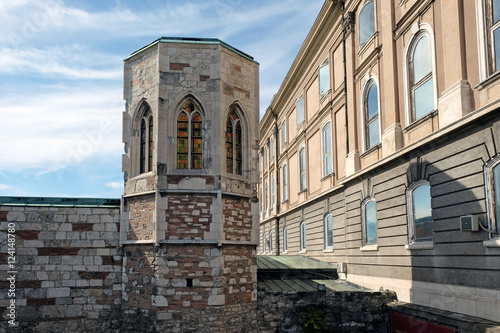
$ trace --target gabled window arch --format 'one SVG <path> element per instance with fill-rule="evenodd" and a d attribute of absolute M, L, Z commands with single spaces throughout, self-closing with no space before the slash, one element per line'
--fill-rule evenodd
<path fill-rule="evenodd" d="M 493 238 L 500 237 L 500 156 L 498 156 L 485 165 L 485 177 L 486 193 L 488 208 L 488 228 L 491 232 Z"/>
<path fill-rule="evenodd" d="M 327 122 L 322 129 L 322 156 L 323 164 L 322 162 L 323 177 L 330 175 L 333 171 L 333 158 L 332 131 L 331 122 Z"/>
<path fill-rule="evenodd" d="M 202 148 L 203 122 L 201 112 L 196 104 L 194 104 L 192 100 L 187 100 L 181 107 L 177 119 L 177 169 L 202 169 Z"/>
<path fill-rule="evenodd" d="M 304 221 L 303 220 L 300 224 L 300 251 L 306 251 L 307 245 L 306 236 L 307 238 L 306 231 L 306 222 Z"/>
<path fill-rule="evenodd" d="M 283 251 L 284 253 L 288 252 L 288 228 L 285 226 L 283 229 Z"/>
<path fill-rule="evenodd" d="M 366 0 L 360 12 L 359 17 L 359 44 L 363 44 L 374 34 L 375 30 L 375 23 L 374 4 L 374 0 Z"/>
<path fill-rule="evenodd" d="M 425 241 L 432 241 L 433 237 L 433 225 L 431 199 L 431 188 L 429 182 L 423 180 L 419 180 L 410 185 L 407 189 L 407 208 L 408 214 L 409 244 Z"/>
<path fill-rule="evenodd" d="M 154 141 L 154 131 L 153 116 L 150 107 L 146 104 L 142 113 L 143 114 L 140 120 L 140 128 L 139 165 L 139 173 L 143 173 L 148 172 L 153 170 L 153 163 Z"/>
<path fill-rule="evenodd" d="M 240 175 L 242 174 L 242 127 L 240 118 L 234 109 L 230 111 L 226 121 L 226 170 L 228 173 L 232 173 Z M 265 162 L 267 162 L 267 158 L 265 156 Z"/>
<path fill-rule="evenodd" d="M 376 201 L 372 198 L 368 198 L 363 202 L 362 207 L 362 219 L 363 225 L 362 223 L 363 237 L 363 245 L 370 245 L 377 244 L 377 230 L 376 207 Z"/>
<path fill-rule="evenodd" d="M 302 191 L 306 189 L 306 160 L 305 147 L 301 147 L 299 151 L 299 190 Z"/>
<path fill-rule="evenodd" d="M 331 213 L 327 213 L 324 218 L 324 249 L 327 250 L 332 250 L 333 248 L 333 217 Z"/>
<path fill-rule="evenodd" d="M 413 123 L 436 109 L 435 79 L 434 58 L 434 44 L 431 32 L 423 23 L 420 30 L 411 38 L 407 48 L 406 61 L 406 100 L 405 104 L 407 109 L 408 123 Z"/>
<path fill-rule="evenodd" d="M 367 83 L 365 87 L 363 95 L 362 108 L 363 108 L 362 113 L 364 125 L 364 145 L 366 151 L 374 147 L 380 143 L 380 139 L 379 102 L 379 98 L 378 87 L 374 79 L 370 79 Z"/>

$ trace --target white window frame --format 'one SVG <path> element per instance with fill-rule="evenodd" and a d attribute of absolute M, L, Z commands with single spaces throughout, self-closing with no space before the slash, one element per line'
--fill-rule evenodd
<path fill-rule="evenodd" d="M 329 59 L 327 58 L 324 62 L 319 68 L 318 70 L 319 84 L 319 91 L 320 97 L 322 97 L 326 95 L 330 90 L 331 89 L 330 80 Z M 325 82 L 321 80 L 322 74 L 326 73 L 324 72 L 326 71 L 327 80 L 325 84 Z M 322 86 L 323 84 L 328 85 L 323 87 L 323 88 L 327 88 L 322 90 Z"/>
<path fill-rule="evenodd" d="M 285 226 L 283 229 L 283 252 L 286 253 L 288 252 L 288 228 Z"/>
<path fill-rule="evenodd" d="M 414 182 L 409 186 L 406 191 L 407 210 L 408 232 L 408 245 L 405 247 L 408 249 L 429 249 L 433 248 L 433 235 L 427 239 L 415 239 L 415 230 L 413 202 L 413 191 L 419 187 L 423 185 L 431 186 L 429 182 L 424 180 L 419 180 Z M 431 218 L 432 216 L 432 195 L 431 197 Z"/>
<path fill-rule="evenodd" d="M 327 250 L 333 250 L 334 243 L 333 238 L 333 217 L 331 213 L 327 213 L 324 217 L 324 249 Z M 330 227 L 331 227 L 331 234 L 332 234 L 331 245 L 328 244 L 328 233 L 330 229 Z M 329 223 L 329 218 L 330 218 L 331 223 Z M 331 224 L 331 226 L 330 225 L 329 227 L 329 224 Z"/>
<path fill-rule="evenodd" d="M 375 22 L 376 15 L 375 14 L 375 4 L 373 0 L 365 0 L 365 2 L 359 12 L 358 19 L 358 32 L 359 30 L 358 37 L 358 43 L 359 45 L 363 45 L 370 40 L 373 35 L 376 31 Z M 361 41 L 361 24 L 367 23 L 362 21 L 361 16 L 364 10 L 366 10 L 366 6 L 370 3 L 374 4 L 373 5 L 373 30 L 372 34 L 368 36 L 365 40 Z"/>
<path fill-rule="evenodd" d="M 305 107 L 304 98 L 302 94 L 296 102 L 296 117 L 297 127 L 299 127 L 304 123 L 305 119 Z M 301 105 L 301 107 L 299 110 L 299 105 Z M 298 111 L 300 110 L 301 112 Z M 299 116 L 300 114 L 300 118 Z"/>
<path fill-rule="evenodd" d="M 378 225 L 376 217 L 377 210 L 376 209 L 376 200 L 370 197 L 365 199 L 362 203 L 362 228 L 363 242 L 363 246 L 376 246 L 378 242 Z M 367 205 L 372 202 L 375 203 L 375 212 L 376 234 L 376 241 L 373 243 L 368 243 L 368 228 L 366 214 L 367 213 L 366 209 Z"/>
<path fill-rule="evenodd" d="M 273 234 L 271 230 L 269 233 L 269 246 L 268 251 L 271 255 L 273 252 Z"/>
<path fill-rule="evenodd" d="M 298 163 L 299 161 L 299 192 L 305 191 L 307 188 L 307 174 L 306 169 L 307 171 L 306 158 L 306 153 L 305 146 L 301 146 L 299 150 Z M 303 155 L 302 157 L 302 153 L 303 151 Z"/>
<path fill-rule="evenodd" d="M 305 252 L 307 249 L 307 233 L 306 222 L 302 220 L 299 226 L 300 230 L 300 240 L 299 238 L 300 244 L 300 252 Z"/>
<path fill-rule="evenodd" d="M 437 98 L 437 87 L 435 47 L 435 43 L 433 31 L 429 24 L 425 23 L 418 24 L 416 22 L 411 28 L 412 33 L 406 45 L 403 59 L 404 63 L 403 65 L 404 83 L 404 100 L 406 120 L 406 125 L 409 125 L 423 118 L 422 117 L 413 121 L 412 119 L 413 105 L 412 107 L 413 100 L 411 91 L 412 85 L 410 85 L 410 56 L 413 52 L 417 43 L 423 34 L 425 34 L 429 37 L 431 46 L 432 75 L 433 85 L 433 102 L 434 110 L 437 110 L 438 103 Z"/>
<path fill-rule="evenodd" d="M 284 202 L 288 201 L 288 168 L 286 163 L 285 163 L 282 168 L 282 202 Z"/>
<path fill-rule="evenodd" d="M 500 206 L 500 202 L 496 204 L 495 198 L 495 194 L 500 198 L 500 193 L 495 193 L 494 183 L 494 179 L 493 168 L 500 168 L 500 155 L 498 155 L 485 164 L 484 171 L 487 205 L 488 224 L 489 236 L 490 239 L 500 240 L 500 221 L 496 218 L 500 216 L 500 212 L 496 209 Z"/>
<path fill-rule="evenodd" d="M 276 201 L 275 181 L 275 176 L 273 175 L 275 174 L 271 175 L 271 210 L 274 210 L 274 208 Z"/>
<path fill-rule="evenodd" d="M 321 141 L 322 147 L 321 151 L 322 155 L 322 172 L 323 178 L 333 173 L 333 136 L 331 122 L 330 120 L 323 125 L 321 133 Z M 331 150 L 326 152 L 326 131 L 328 128 L 330 131 L 330 146 Z M 326 171 L 330 165 L 331 171 Z"/>
<path fill-rule="evenodd" d="M 287 142 L 286 124 L 286 120 L 283 120 L 282 124 L 281 125 L 281 144 L 282 146 L 286 144 Z"/>
<path fill-rule="evenodd" d="M 269 197 L 268 182 L 266 179 L 264 189 L 264 207 L 265 215 L 268 216 L 269 211 L 268 207 L 269 203 L 268 204 Z"/>
<path fill-rule="evenodd" d="M 487 16 L 489 13 L 485 1 L 489 0 L 476 0 L 476 17 L 478 41 L 478 52 L 479 70 L 480 82 L 486 81 L 489 77 L 496 76 L 500 71 L 500 63 L 497 67 L 499 68 L 495 71 L 490 64 L 490 57 L 492 58 L 491 62 L 494 62 L 495 53 L 493 55 L 494 49 L 493 44 L 490 49 L 489 43 L 489 39 L 492 38 L 492 31 L 499 29 L 500 22 L 490 28 Z"/>
<path fill-rule="evenodd" d="M 381 114 L 380 105 L 380 91 L 378 81 L 375 76 L 370 75 L 368 79 L 366 80 L 362 91 L 361 98 L 361 116 L 363 127 L 362 133 L 363 151 L 367 151 L 380 144 L 381 142 L 381 131 L 380 118 Z M 378 132 L 379 136 L 378 139 L 378 143 L 371 147 L 368 146 L 369 138 L 368 126 L 367 113 L 367 107 L 366 102 L 370 88 L 371 88 L 374 84 L 377 88 L 377 101 L 378 113 L 376 119 L 372 120 L 377 122 L 378 126 Z"/>
<path fill-rule="evenodd" d="M 273 156 L 274 158 L 274 138 L 272 135 L 270 138 L 270 160 Z M 273 162 L 271 161 L 270 161 L 271 163 Z"/>

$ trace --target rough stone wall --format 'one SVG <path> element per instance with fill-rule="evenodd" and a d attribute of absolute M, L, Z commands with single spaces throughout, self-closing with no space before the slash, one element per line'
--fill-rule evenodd
<path fill-rule="evenodd" d="M 249 199 L 239 198 L 229 199 L 231 198 L 224 198 L 224 207 L 223 211 L 224 217 L 224 225 L 223 229 L 225 233 L 225 239 L 235 241 L 251 241 L 252 223 L 252 218 Z"/>
<path fill-rule="evenodd" d="M 210 230 L 210 224 L 212 221 L 211 207 L 213 199 L 209 196 L 201 196 L 186 195 L 182 196 L 168 196 L 168 208 L 166 212 L 167 230 L 165 235 L 165 239 L 199 240 L 204 239 L 204 233 Z"/>
<path fill-rule="evenodd" d="M 387 304 L 396 299 L 396 294 L 390 291 L 378 292 L 354 292 L 350 291 L 342 292 L 314 292 L 310 293 L 304 292 L 291 292 L 275 293 L 259 291 L 257 309 L 259 333 L 292 332 L 302 332 L 309 314 L 316 310 L 321 310 L 324 314 L 323 324 L 331 331 L 351 333 L 364 332 L 389 332 L 389 315 L 390 309 Z"/>
<path fill-rule="evenodd" d="M 15 321 L 21 323 L 18 328 L 9 327 L 5 321 L 0 327 L 0 332 L 27 332 L 118 332 L 120 327 L 122 260 L 119 248 L 119 208 L 47 207 L 33 207 L 5 206 L 1 205 L 0 210 L 0 238 L 2 246 L 0 252 L 0 310 L 2 321 L 6 319 L 11 299 L 7 292 L 11 286 L 8 271 L 17 271 L 15 278 Z M 13 267 L 7 266 L 8 246 L 7 234 L 15 234 L 15 262 Z M 9 225 L 15 225 L 15 231 L 11 233 L 8 229 Z"/>
<path fill-rule="evenodd" d="M 148 196 L 142 196 L 128 199 L 130 219 L 129 224 L 129 229 L 127 233 L 127 240 L 153 240 L 153 216 L 155 212 L 155 198 L 153 194 Z"/>

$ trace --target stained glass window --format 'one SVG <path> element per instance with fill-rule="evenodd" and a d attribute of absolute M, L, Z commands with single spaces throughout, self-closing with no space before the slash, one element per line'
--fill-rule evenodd
<path fill-rule="evenodd" d="M 140 130 L 139 159 L 139 173 L 142 173 L 153 170 L 153 163 L 154 141 L 153 116 L 150 108 L 146 105 L 142 113 L 142 117 L 140 119 Z"/>
<path fill-rule="evenodd" d="M 153 119 L 151 114 L 148 118 L 149 128 L 149 138 L 148 143 L 149 147 L 148 156 L 148 171 L 152 171 L 153 169 L 153 152 L 154 148 L 153 141 L 153 133 L 154 135 L 153 128 Z"/>
<path fill-rule="evenodd" d="M 202 140 L 203 126 L 202 117 L 197 106 L 191 101 L 191 100 L 187 100 L 182 106 L 177 121 L 177 169 L 202 169 Z"/>
<path fill-rule="evenodd" d="M 229 114 L 226 123 L 226 171 L 229 173 L 242 174 L 242 145 L 241 147 L 242 135 L 241 122 L 236 112 L 233 109 Z"/>

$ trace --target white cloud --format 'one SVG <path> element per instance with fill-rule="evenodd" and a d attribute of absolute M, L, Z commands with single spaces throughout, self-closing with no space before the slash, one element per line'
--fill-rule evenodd
<path fill-rule="evenodd" d="M 3 184 L 0 184 L 0 190 L 4 190 L 12 188 L 11 187 L 11 186 Z"/>
<path fill-rule="evenodd" d="M 119 189 L 123 188 L 123 183 L 115 182 L 109 182 L 104 185 L 113 189 Z"/>

